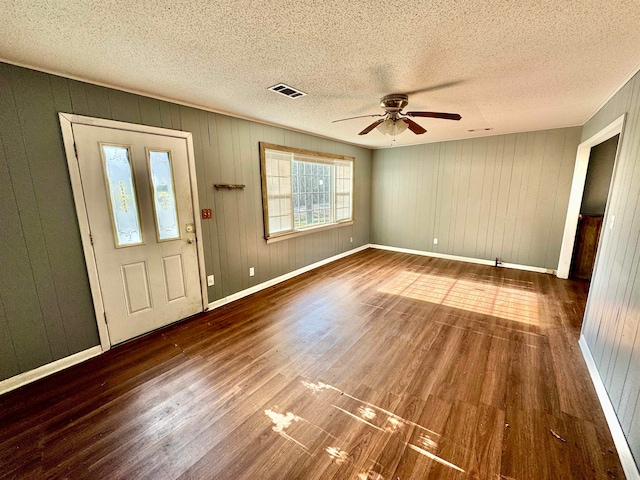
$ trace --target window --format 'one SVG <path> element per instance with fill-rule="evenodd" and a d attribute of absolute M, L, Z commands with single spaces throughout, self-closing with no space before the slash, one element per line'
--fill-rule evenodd
<path fill-rule="evenodd" d="M 140 245 L 144 243 L 141 229 L 138 203 L 136 195 L 134 171 L 132 167 L 130 150 L 128 146 L 113 145 L 102 143 L 100 144 L 107 191 L 109 198 L 109 203 L 116 248 Z"/>
<path fill-rule="evenodd" d="M 330 228 L 353 223 L 353 196 L 354 158 L 308 151 L 260 143 L 265 237 L 268 241 L 299 235 L 322 228 Z"/>
<path fill-rule="evenodd" d="M 178 215 L 176 201 L 171 154 L 169 150 L 153 150 L 147 149 L 151 187 L 156 223 L 156 230 L 158 242 L 179 239 L 180 235 L 178 224 Z"/>

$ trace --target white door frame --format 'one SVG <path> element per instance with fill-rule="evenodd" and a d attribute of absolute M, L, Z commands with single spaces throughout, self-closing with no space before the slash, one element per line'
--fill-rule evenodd
<path fill-rule="evenodd" d="M 72 124 L 79 124 L 174 137 L 184 139 L 187 145 L 188 163 L 196 229 L 197 249 L 203 307 L 203 312 L 208 307 L 208 300 L 204 258 L 204 251 L 202 243 L 200 212 L 198 199 L 194 151 L 192 134 L 187 132 L 89 117 L 66 113 L 59 113 L 59 117 L 70 177 L 83 248 L 102 350 L 110 350 L 111 344 L 105 318 L 105 313 L 94 251 L 91 243 L 89 221 L 84 199 L 84 195 L 78 159 L 76 153 L 72 128 Z"/>
<path fill-rule="evenodd" d="M 626 114 L 623 114 L 607 126 L 583 142 L 578 146 L 569 202 L 557 272 L 557 278 L 567 279 L 569 275 L 581 205 L 584 191 L 588 166 L 591 152 L 591 148 L 615 136 L 620 134 L 612 176 L 609 188 L 609 195 L 611 194 L 611 187 L 614 179 L 618 154 L 622 140 L 622 133 Z M 609 204 L 609 197 L 607 198 L 607 207 Z"/>

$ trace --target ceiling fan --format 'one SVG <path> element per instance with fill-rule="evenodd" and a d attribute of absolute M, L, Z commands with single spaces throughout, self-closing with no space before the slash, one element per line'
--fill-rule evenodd
<path fill-rule="evenodd" d="M 426 117 L 453 120 L 461 120 L 460 114 L 420 111 L 412 111 L 404 113 L 402 111 L 408 104 L 408 95 L 404 94 L 391 94 L 383 97 L 380 101 L 380 106 L 385 110 L 386 114 L 377 114 L 357 116 L 333 121 L 332 123 L 359 118 L 372 117 L 383 117 L 374 122 L 359 133 L 359 135 L 365 135 L 377 127 L 379 131 L 384 134 L 395 135 L 401 133 L 407 129 L 418 135 L 426 133 L 426 129 L 408 117 Z"/>

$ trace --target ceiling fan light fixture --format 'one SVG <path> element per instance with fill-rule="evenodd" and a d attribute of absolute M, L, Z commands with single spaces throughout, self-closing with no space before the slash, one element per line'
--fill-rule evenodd
<path fill-rule="evenodd" d="M 376 127 L 381 133 L 394 136 L 402 133 L 408 128 L 408 124 L 401 119 L 392 120 L 390 117 Z"/>
<path fill-rule="evenodd" d="M 381 100 L 381 106 L 385 112 L 384 114 L 372 114 L 334 120 L 332 123 L 359 118 L 370 117 L 376 117 L 380 118 L 369 125 L 357 135 L 365 135 L 376 129 L 383 134 L 394 136 L 403 133 L 407 128 L 417 135 L 421 135 L 427 132 L 427 130 L 410 118 L 413 117 L 422 117 L 453 120 L 461 120 L 460 114 L 439 112 L 423 111 L 414 111 L 403 113 L 402 110 L 408 105 L 408 98 L 407 94 L 394 94 L 385 96 Z"/>

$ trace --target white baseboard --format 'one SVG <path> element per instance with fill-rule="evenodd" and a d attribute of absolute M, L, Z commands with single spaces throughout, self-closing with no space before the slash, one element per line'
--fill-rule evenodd
<path fill-rule="evenodd" d="M 0 395 L 8 392 L 47 376 L 82 362 L 103 353 L 102 346 L 96 346 L 50 363 L 44 365 L 35 369 L 22 373 L 7 379 L 0 382 Z"/>
<path fill-rule="evenodd" d="M 585 337 L 581 335 L 579 340 L 579 344 L 589 372 L 605 415 L 610 430 L 624 471 L 625 475 L 628 480 L 640 480 L 640 472 L 635 462 L 631 451 L 621 426 L 596 365 L 586 341 Z"/>
<path fill-rule="evenodd" d="M 322 266 L 337 260 L 367 249 L 371 246 L 367 244 L 362 246 L 325 259 L 306 266 L 246 289 L 223 298 L 212 302 L 208 304 L 208 311 L 209 311 L 262 290 Z"/>
<path fill-rule="evenodd" d="M 102 346 L 96 346 L 50 363 L 29 371 L 17 375 L 0 382 L 0 395 L 8 392 L 64 369 L 72 366 L 103 353 Z M 368 244 L 306 266 L 294 271 L 221 299 L 208 304 L 208 310 L 211 310 L 259 291 L 321 266 L 369 248 Z"/>
<path fill-rule="evenodd" d="M 369 247 L 379 249 L 397 252 L 431 257 L 464 262 L 491 266 L 495 266 L 495 262 L 491 260 L 482 259 L 432 252 L 396 247 L 374 244 L 370 244 Z M 503 268 L 507 268 L 528 271 L 539 273 L 556 274 L 555 270 L 532 266 L 508 263 L 501 263 L 498 266 Z"/>

